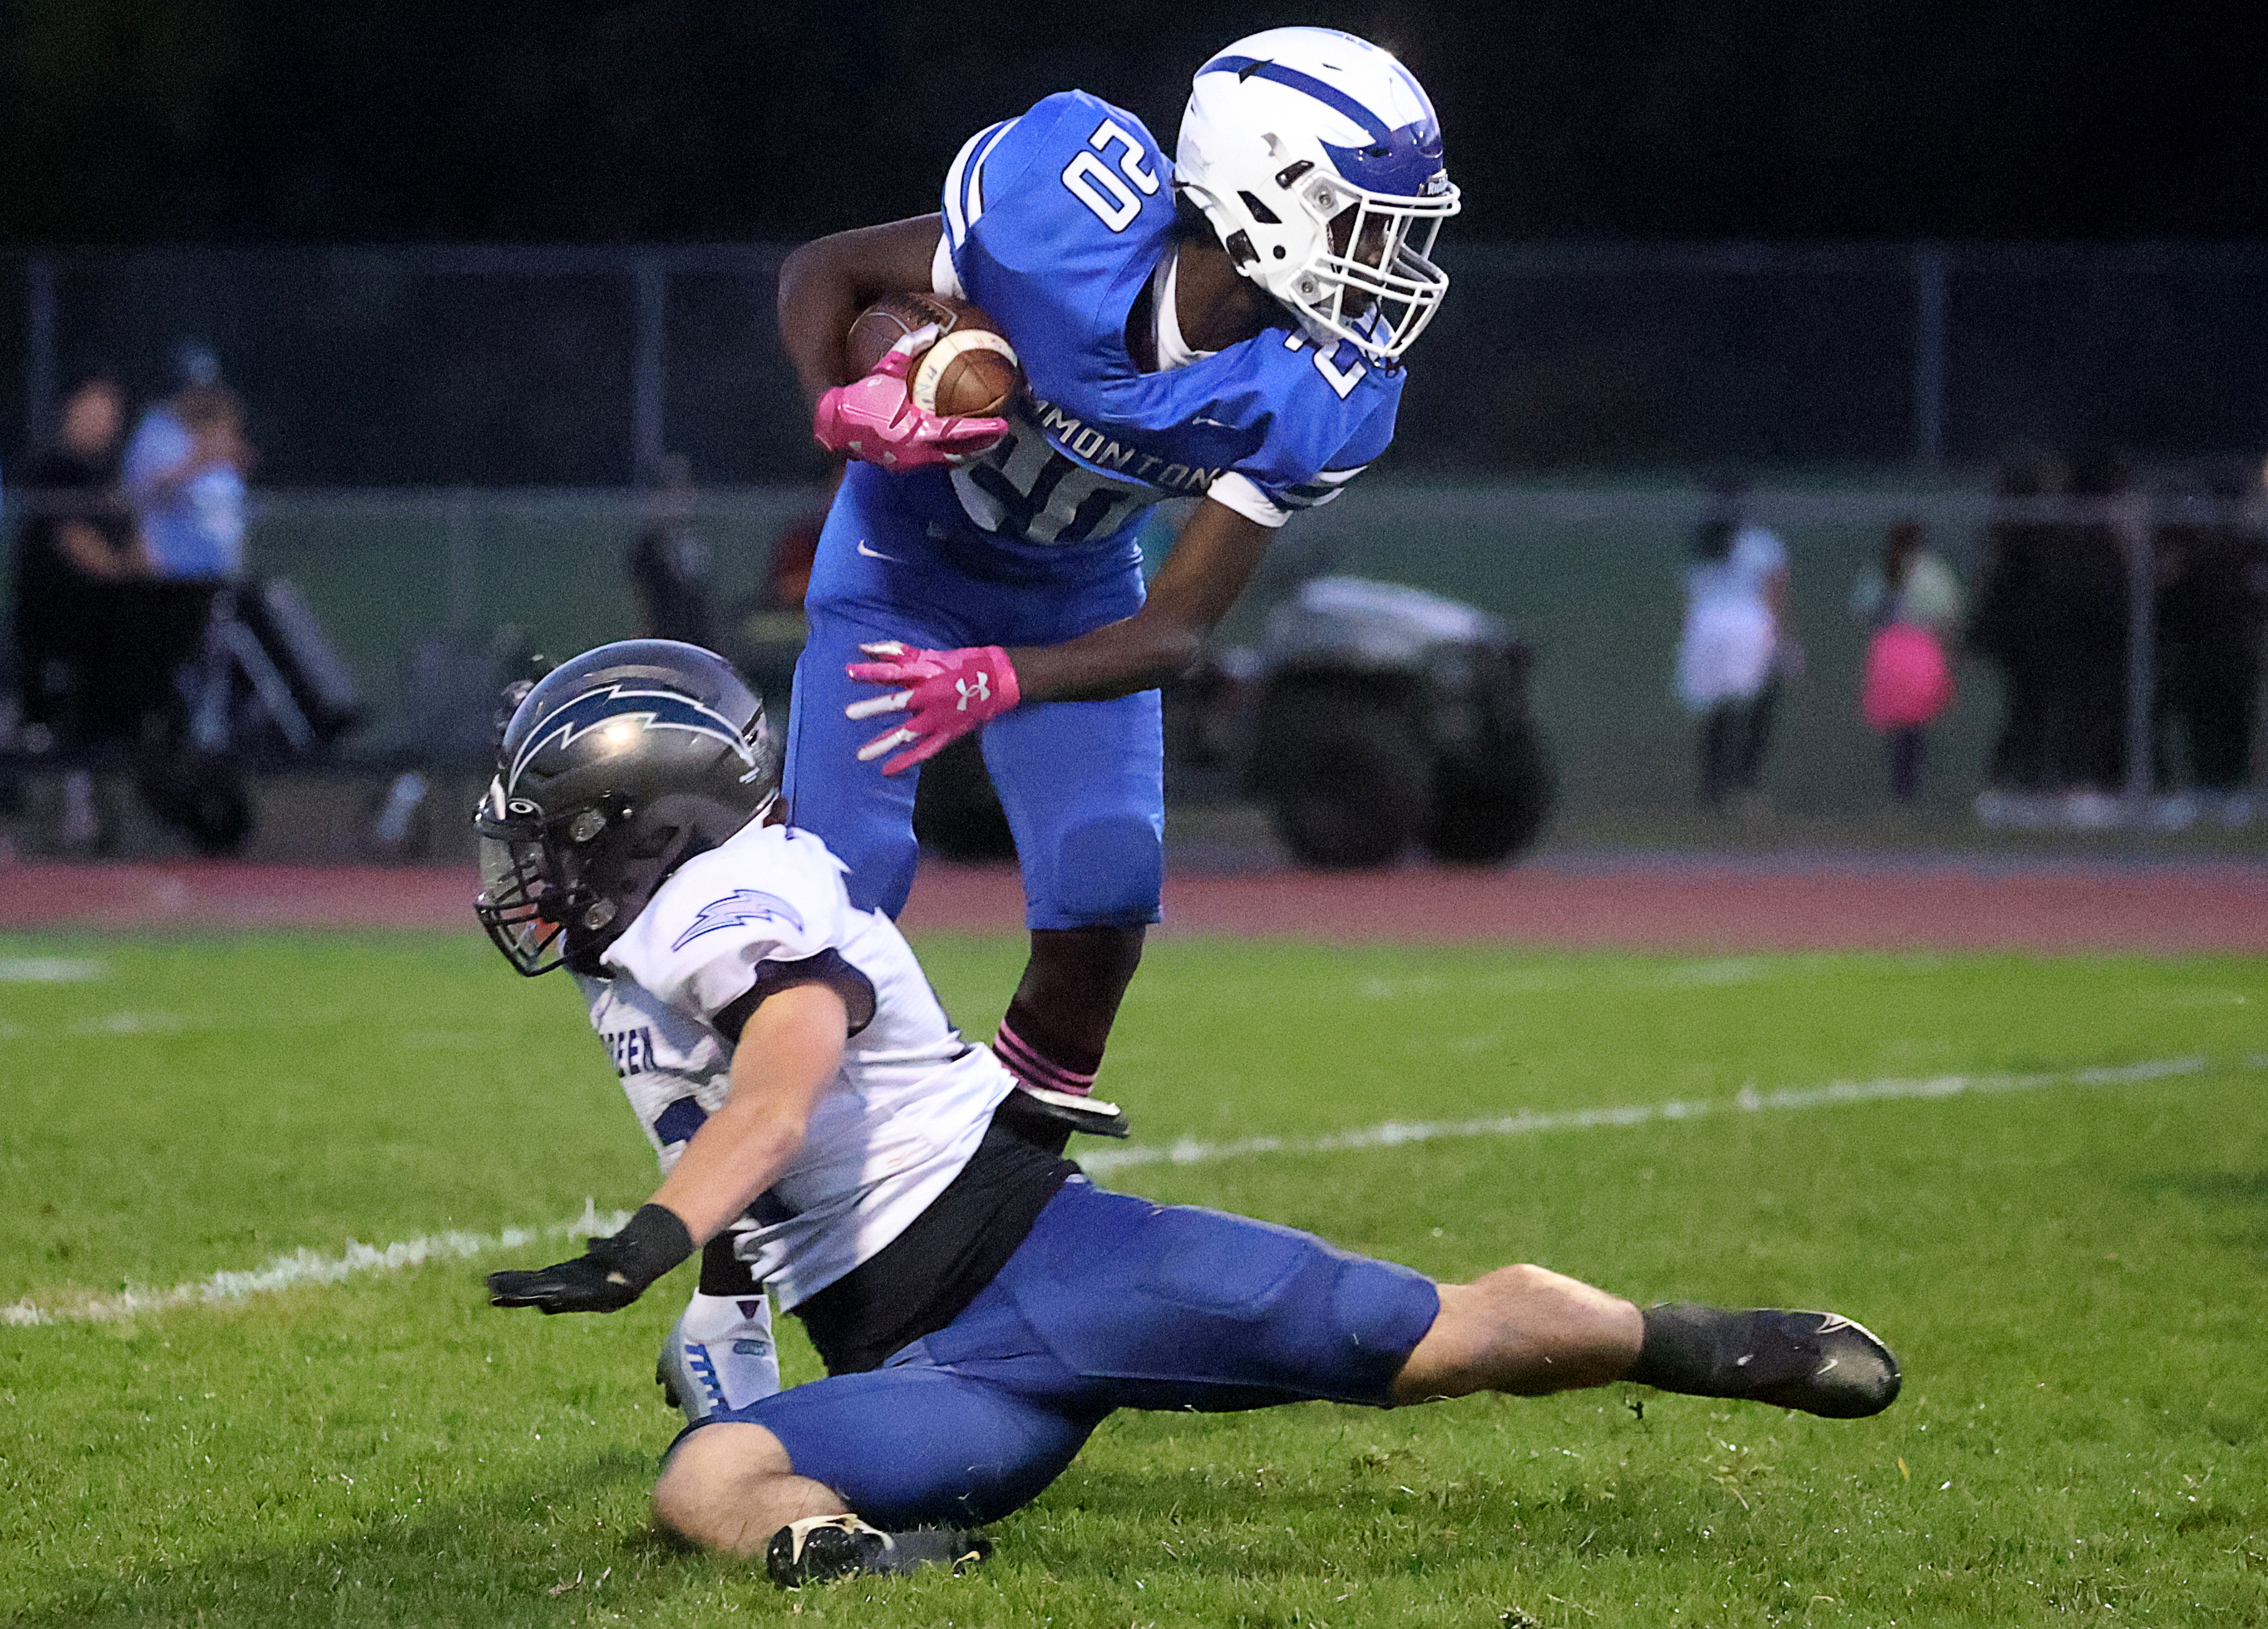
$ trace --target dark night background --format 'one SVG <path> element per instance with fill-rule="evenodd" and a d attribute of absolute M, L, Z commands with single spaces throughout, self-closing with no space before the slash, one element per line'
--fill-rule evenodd
<path fill-rule="evenodd" d="M 1052 89 L 1076 84 L 1132 107 L 1168 144 L 1189 72 L 1208 51 L 1250 28 L 1300 19 L 1347 26 L 1398 48 L 1434 92 L 1469 209 L 1459 234 L 1484 238 L 2229 239 L 2268 233 L 2268 10 L 2105 0 L 1536 0 L 1505 5 L 1136 4 L 850 6 L 751 0 L 4 0 L 0 22 L 0 242 L 31 243 L 734 240 L 798 239 L 844 225 L 931 210 L 941 170 L 965 134 Z"/>

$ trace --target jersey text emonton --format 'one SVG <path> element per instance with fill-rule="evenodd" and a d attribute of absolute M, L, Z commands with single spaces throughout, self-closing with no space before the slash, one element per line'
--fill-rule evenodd
<path fill-rule="evenodd" d="M 961 512 L 1011 557 L 1035 565 L 1065 549 L 1119 544 L 1144 508 L 1166 498 L 1210 496 L 1265 526 L 1279 526 L 1292 512 L 1329 501 L 1390 442 L 1404 376 L 1372 366 L 1348 343 L 1326 355 L 1289 319 L 1242 343 L 1145 374 L 1124 343 L 1130 312 L 1175 243 L 1171 165 L 1138 118 L 1082 92 L 1060 92 L 971 138 L 952 166 L 944 192 L 945 232 L 933 274 L 937 291 L 968 297 L 993 316 L 1017 350 L 1030 391 L 1012 412 L 1010 434 L 980 460 L 944 476 L 920 477 L 927 499 L 947 480 Z"/>

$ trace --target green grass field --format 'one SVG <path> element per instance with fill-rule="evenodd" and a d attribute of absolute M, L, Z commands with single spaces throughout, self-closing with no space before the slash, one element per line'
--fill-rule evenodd
<path fill-rule="evenodd" d="M 1116 1185 L 1300 1225 L 1448 1278 L 1531 1258 L 1634 1295 L 1836 1306 L 1867 1321 L 1902 1352 L 1908 1389 L 1887 1416 L 1846 1425 L 1617 1388 L 1547 1401 L 1485 1398 L 1392 1414 L 1321 1404 L 1237 1417 L 1119 1415 L 1040 1502 L 999 1526 L 998 1558 L 979 1573 L 777 1594 L 751 1567 L 675 1555 L 648 1535 L 644 1496 L 674 1423 L 648 1378 L 681 1279 L 615 1318 L 546 1319 L 487 1309 L 479 1272 L 562 1254 L 562 1240 L 119 1319 L 0 1325 L 0 1612 L 11 1625 L 682 1625 L 777 1620 L 913 1625 L 1992 1625 L 2268 1623 L 2268 966 L 2256 961 L 1840 955 L 1727 959 L 1266 947 L 1168 940 L 1155 947 L 1125 1010 L 1108 1080 L 1148 1146 L 1680 1102 L 1713 1106 L 1686 1117 L 1126 1168 Z M 152 941 L 85 938 L 0 940 L 0 1303 L 61 1310 L 310 1250 L 557 1224 L 643 1198 L 652 1164 L 563 980 L 524 984 L 470 936 L 304 936 Z M 947 1006 L 987 1034 L 1021 957 L 1009 940 L 938 939 L 921 947 Z M 1776 1091 L 1955 1075 L 1977 1089 L 1838 1102 Z M 2154 1078 L 2076 1072 L 2155 1062 Z M 792 1378 L 815 1368 L 792 1338 Z"/>

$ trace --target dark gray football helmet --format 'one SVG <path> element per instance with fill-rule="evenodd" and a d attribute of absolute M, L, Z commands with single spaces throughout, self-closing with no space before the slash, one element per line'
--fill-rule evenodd
<path fill-rule="evenodd" d="M 760 699 L 725 660 L 696 645 L 667 640 L 631 640 L 600 646 L 549 672 L 519 701 L 504 731 L 496 778 L 475 813 L 482 886 L 475 908 L 493 941 L 519 973 L 532 977 L 563 964 L 585 974 L 600 972 L 600 955 L 630 925 L 663 881 L 685 860 L 717 846 L 769 809 L 778 793 L 781 755 Z"/>

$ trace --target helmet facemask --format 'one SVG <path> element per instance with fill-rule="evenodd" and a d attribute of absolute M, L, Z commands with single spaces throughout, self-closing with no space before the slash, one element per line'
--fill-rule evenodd
<path fill-rule="evenodd" d="M 602 955 L 631 923 L 661 882 L 688 859 L 715 846 L 748 821 L 764 819 L 776 800 L 769 797 L 753 815 L 695 795 L 663 795 L 636 809 L 622 805 L 590 807 L 548 823 L 526 800 L 513 800 L 502 820 L 490 817 L 488 800 L 477 822 L 482 886 L 475 909 L 494 943 L 519 972 L 531 977 L 563 966 L 586 976 L 603 976 Z"/>
<path fill-rule="evenodd" d="M 1294 308 L 1312 334 L 1352 343 L 1370 359 L 1386 364 L 1398 359 L 1432 320 L 1447 290 L 1448 276 L 1430 259 L 1441 222 L 1461 208 L 1457 189 L 1445 182 L 1440 194 L 1415 199 L 1363 191 L 1339 177 L 1318 173 L 1300 188 L 1299 203 L 1322 225 L 1310 257 L 1288 275 L 1270 278 L 1271 294 Z"/>
<path fill-rule="evenodd" d="M 585 843 L 599 836 L 607 823 L 603 812 L 587 808 L 554 827 L 547 826 L 540 808 L 525 799 L 504 801 L 500 785 L 493 785 L 475 820 L 482 886 L 475 910 L 491 940 L 517 971 L 532 977 L 569 963 L 588 969 L 603 944 L 592 947 L 590 936 L 615 925 L 615 903 L 584 882 L 588 867 L 575 833 L 582 831 Z"/>

